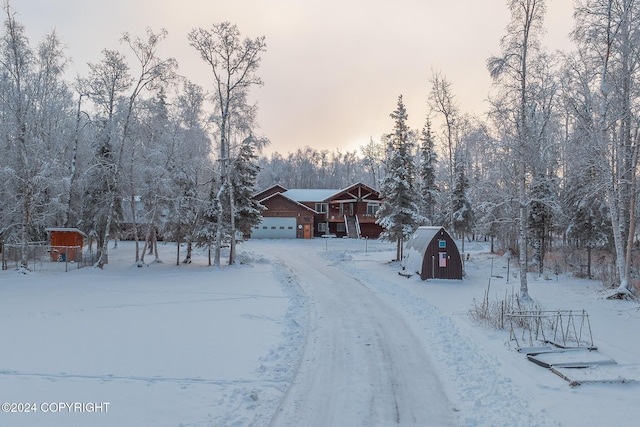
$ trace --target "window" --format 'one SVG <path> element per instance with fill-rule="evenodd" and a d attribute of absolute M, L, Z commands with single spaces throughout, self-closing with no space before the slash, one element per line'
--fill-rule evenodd
<path fill-rule="evenodd" d="M 328 210 L 328 204 L 326 203 L 317 203 L 316 202 L 315 207 L 316 212 L 321 213 L 326 213 Z"/>
<path fill-rule="evenodd" d="M 343 223 L 337 223 L 336 226 L 336 230 L 339 232 L 345 232 L 345 224 Z"/>
<path fill-rule="evenodd" d="M 367 206 L 367 211 L 366 213 L 370 215 L 374 215 L 376 214 L 378 209 L 379 209 L 379 204 L 377 203 L 368 203 Z"/>
<path fill-rule="evenodd" d="M 326 232 L 327 230 L 327 224 L 323 222 L 319 222 L 321 223 L 318 223 L 318 231 L 321 232 Z"/>
<path fill-rule="evenodd" d="M 444 240 L 439 240 L 438 243 L 438 247 L 441 248 L 446 248 L 446 241 Z"/>

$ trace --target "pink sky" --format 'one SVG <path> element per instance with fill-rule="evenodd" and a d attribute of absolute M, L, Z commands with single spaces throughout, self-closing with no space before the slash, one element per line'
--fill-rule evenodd
<path fill-rule="evenodd" d="M 99 62 L 103 48 L 126 50 L 118 43 L 123 31 L 142 36 L 147 27 L 157 30 L 167 28 L 169 35 L 163 47 L 165 55 L 175 57 L 180 65 L 180 73 L 207 89 L 213 80 L 210 71 L 187 41 L 187 32 L 196 27 L 210 28 L 213 23 L 224 21 L 235 23 L 244 37 L 266 36 L 267 49 L 259 72 L 266 85 L 253 91 L 253 98 L 258 101 L 261 132 L 272 141 L 268 150 L 285 153 L 307 145 L 319 149 L 355 150 L 373 137 L 376 141 L 394 125 L 388 115 L 395 109 L 398 95 L 403 94 L 411 127 L 421 129 L 428 113 L 427 98 L 431 70 L 440 71 L 450 81 L 462 111 L 477 114 L 483 113 L 491 83 L 484 63 L 490 55 L 499 53 L 499 43 L 509 19 L 505 0 L 460 0 L 453 2 L 438 0 L 400 0 L 393 2 L 382 0 L 326 0 L 320 3 L 290 0 L 113 0 L 106 2 L 79 0 L 31 0 L 25 3 L 13 0 L 12 5 L 34 46 L 43 34 L 55 29 L 67 46 L 67 54 L 74 59 L 71 76 L 86 74 L 86 62 Z M 550 0 L 548 4 L 546 45 L 552 50 L 569 48 L 566 36 L 572 25 L 572 0 Z"/>

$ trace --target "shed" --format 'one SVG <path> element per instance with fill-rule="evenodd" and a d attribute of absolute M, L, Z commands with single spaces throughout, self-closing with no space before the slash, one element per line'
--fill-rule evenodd
<path fill-rule="evenodd" d="M 455 242 L 449 234 L 443 227 L 437 226 L 424 226 L 418 228 L 406 244 L 405 257 L 403 264 L 403 268 L 411 273 L 419 273 L 422 280 L 432 279 L 457 279 L 461 280 L 463 276 L 463 269 L 462 260 L 459 251 Z"/>
<path fill-rule="evenodd" d="M 78 261 L 82 254 L 83 243 L 87 235 L 77 228 L 47 228 L 46 230 L 49 234 L 50 251 L 51 261 Z"/>

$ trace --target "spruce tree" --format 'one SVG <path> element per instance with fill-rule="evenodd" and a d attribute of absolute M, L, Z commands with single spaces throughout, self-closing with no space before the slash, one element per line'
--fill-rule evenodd
<path fill-rule="evenodd" d="M 265 208 L 251 196 L 256 192 L 256 183 L 258 174 L 260 169 L 257 163 L 256 149 L 261 145 L 261 142 L 252 135 L 242 141 L 237 158 L 234 162 L 231 182 L 234 187 L 235 219 L 235 229 L 244 235 L 250 234 L 252 228 L 260 223 L 262 219 L 262 212 Z"/>
<path fill-rule="evenodd" d="M 452 195 L 453 211 L 453 224 L 455 233 L 462 237 L 462 251 L 464 254 L 464 244 L 465 234 L 471 230 L 473 223 L 473 214 L 472 205 L 468 195 L 469 183 L 465 173 L 465 167 L 464 162 L 458 161 L 456 165 L 454 187 Z"/>
<path fill-rule="evenodd" d="M 418 195 L 414 183 L 415 170 L 412 156 L 414 148 L 413 134 L 407 125 L 407 115 L 401 94 L 398 99 L 397 109 L 390 115 L 395 124 L 393 133 L 387 135 L 387 147 L 385 173 L 381 186 L 381 194 L 383 201 L 377 214 L 379 219 L 375 222 L 384 228 L 381 238 L 397 242 L 397 260 L 401 260 L 403 255 L 402 246 L 403 240 L 412 234 L 419 225 L 425 222 L 425 218 L 419 214 Z"/>
<path fill-rule="evenodd" d="M 418 177 L 419 175 L 419 187 L 421 208 L 420 211 L 421 215 L 425 216 L 429 225 L 434 223 L 436 199 L 438 189 L 436 185 L 436 173 L 435 169 L 437 161 L 437 154 L 435 150 L 434 138 L 431 129 L 431 122 L 428 118 L 421 132 L 420 141 L 420 159 Z"/>
<path fill-rule="evenodd" d="M 538 265 L 538 272 L 541 276 L 544 266 L 544 258 L 548 242 L 547 236 L 550 235 L 552 223 L 552 210 L 550 204 L 551 199 L 553 195 L 550 186 L 550 181 L 543 176 L 538 176 L 531 182 L 531 198 L 528 223 L 529 233 L 534 251 L 533 256 L 533 261 Z"/>

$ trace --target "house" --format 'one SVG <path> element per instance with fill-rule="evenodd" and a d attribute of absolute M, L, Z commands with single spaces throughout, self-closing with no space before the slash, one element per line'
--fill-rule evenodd
<path fill-rule="evenodd" d="M 272 186 L 253 196 L 267 209 L 263 213 L 263 221 L 251 231 L 251 238 L 309 238 L 329 235 L 339 237 L 362 238 L 378 238 L 383 228 L 375 223 L 377 210 L 382 202 L 378 191 L 362 183 L 357 183 L 343 189 L 287 189 L 279 185 Z"/>
<path fill-rule="evenodd" d="M 418 228 L 406 244 L 405 257 L 403 261 L 403 268 L 410 274 L 419 273 L 422 280 L 433 279 L 463 279 L 463 270 L 462 259 L 458 250 L 456 243 L 443 227 L 435 226 L 424 226 Z"/>
<path fill-rule="evenodd" d="M 50 253 L 51 261 L 57 262 L 74 261 L 80 261 L 82 258 L 82 253 L 83 243 L 87 236 L 84 232 L 76 228 L 46 228 L 45 231 L 49 234 L 50 248 Z"/>

